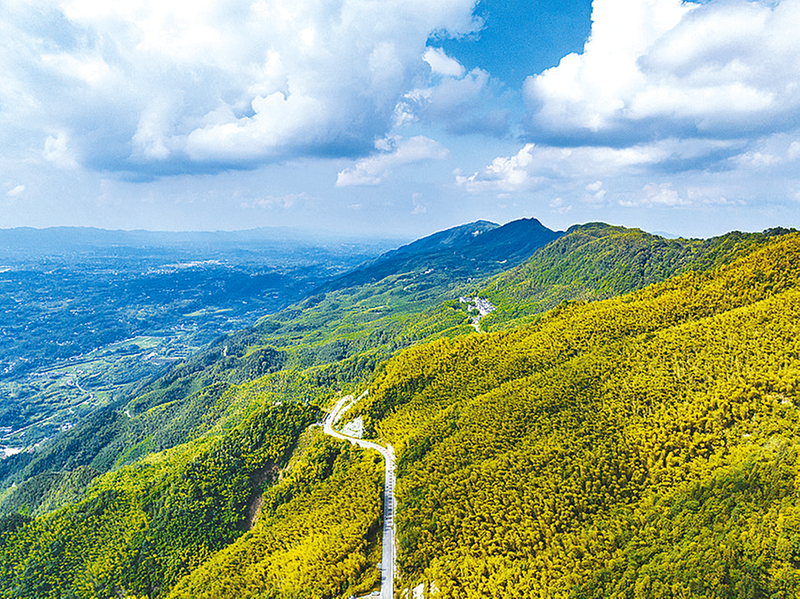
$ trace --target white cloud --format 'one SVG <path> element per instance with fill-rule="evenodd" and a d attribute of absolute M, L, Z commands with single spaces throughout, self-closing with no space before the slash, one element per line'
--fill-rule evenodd
<path fill-rule="evenodd" d="M 565 201 L 560 197 L 556 197 L 549 202 L 549 206 L 552 212 L 563 215 L 568 213 L 572 211 L 572 205 L 565 205 Z"/>
<path fill-rule="evenodd" d="M 588 192 L 595 193 L 599 192 L 603 186 L 603 182 L 601 181 L 595 181 L 597 182 L 591 183 L 586 185 L 586 189 Z"/>
<path fill-rule="evenodd" d="M 603 188 L 603 182 L 598 180 L 597 182 L 586 184 L 585 189 L 589 194 L 583 198 L 589 203 L 596 204 L 602 203 L 606 195 L 607 190 Z"/>
<path fill-rule="evenodd" d="M 456 182 L 471 192 L 481 192 L 490 191 L 507 192 L 522 191 L 533 187 L 537 182 L 541 182 L 542 178 L 533 176 L 532 173 L 536 171 L 535 159 L 533 154 L 535 150 L 534 144 L 526 144 L 515 156 L 495 158 L 485 169 L 470 176 L 465 176 L 456 172 Z"/>
<path fill-rule="evenodd" d="M 338 172 L 336 187 L 343 187 L 357 185 L 377 185 L 383 182 L 394 167 L 431 160 L 443 160 L 450 154 L 446 148 L 434 140 L 423 136 L 408 138 L 397 136 L 390 136 L 376 141 L 375 146 L 379 153 L 364 159 L 359 160 L 354 167 Z"/>
<path fill-rule="evenodd" d="M 441 52 L 426 50 L 426 42 L 433 32 L 462 36 L 481 26 L 471 15 L 475 0 L 387 0 L 379 3 L 356 0 L 298 0 L 288 3 L 277 0 L 197 0 L 190 9 L 180 0 L 43 0 L 37 3 L 15 2 L 0 4 L 0 107 L 0 133 L 23 131 L 38 148 L 53 131 L 62 131 L 70 143 L 72 159 L 100 170 L 140 171 L 162 173 L 244 166 L 306 154 L 330 156 L 362 154 L 376 137 L 388 132 L 397 100 L 413 86 L 413 79 L 426 62 L 442 74 L 455 73 L 461 65 Z"/>
<path fill-rule="evenodd" d="M 458 186 L 472 193 L 518 194 L 549 201 L 553 213 L 569 205 L 586 210 L 601 208 L 610 213 L 628 209 L 704 207 L 716 210 L 734 210 L 756 204 L 784 206 L 797 187 L 796 161 L 800 156 L 798 117 L 800 105 L 800 0 L 741 2 L 737 0 L 714 0 L 700 4 L 675 0 L 594 0 L 592 31 L 582 53 L 565 56 L 557 66 L 527 79 L 523 89 L 528 108 L 528 143 L 514 155 L 497 157 L 486 168 L 472 174 L 455 173 Z"/>
<path fill-rule="evenodd" d="M 489 76 L 487 72 L 480 69 L 474 69 L 461 78 L 448 78 L 430 90 L 427 109 L 438 116 L 446 114 L 456 107 L 475 101 L 487 86 Z"/>
<path fill-rule="evenodd" d="M 451 77 L 462 77 L 465 69 L 458 61 L 448 56 L 442 49 L 432 47 L 427 49 L 422 59 L 429 64 L 433 73 L 444 75 Z"/>
<path fill-rule="evenodd" d="M 686 198 L 689 203 L 698 205 L 715 206 L 742 206 L 747 205 L 742 199 L 730 200 L 725 197 L 725 191 L 722 187 L 705 184 L 707 185 L 696 185 L 687 187 L 686 192 Z M 754 184 L 758 185 L 759 181 Z"/>
<path fill-rule="evenodd" d="M 421 115 L 438 119 L 445 119 L 449 116 L 463 113 L 465 108 L 469 108 L 475 105 L 480 96 L 486 89 L 489 78 L 489 73 L 477 68 L 467 73 L 463 73 L 459 76 L 445 77 L 435 83 L 431 82 L 425 87 L 417 87 L 405 93 L 395 108 L 397 126 L 417 121 Z"/>
<path fill-rule="evenodd" d="M 489 86 L 490 74 L 483 69 L 475 68 L 468 72 L 459 62 L 448 56 L 440 48 L 428 48 L 423 58 L 431 68 L 431 76 L 418 78 L 417 86 L 405 93 L 396 105 L 394 113 L 394 127 L 398 128 L 411 123 L 422 122 L 442 124 L 448 132 L 456 134 L 470 134 L 481 133 L 501 137 L 509 131 L 508 110 L 488 110 L 494 100 Z"/>
<path fill-rule="evenodd" d="M 635 198 L 628 200 L 620 200 L 618 204 L 628 207 L 636 207 L 640 206 L 655 207 L 659 206 L 664 207 L 686 206 L 692 203 L 680 197 L 679 193 L 674 189 L 671 183 L 665 183 L 657 184 L 651 182 L 644 186 L 641 192 Z"/>
<path fill-rule="evenodd" d="M 412 196 L 413 209 L 411 212 L 412 215 L 416 215 L 423 214 L 427 213 L 427 207 L 421 200 L 421 195 L 418 193 L 413 193 Z"/>
<path fill-rule="evenodd" d="M 729 144 L 722 142 L 698 142 L 694 140 L 666 140 L 652 144 L 644 144 L 621 148 L 583 146 L 572 148 L 564 148 L 526 144 L 515 156 L 495 158 L 492 163 L 482 170 L 469 176 L 457 173 L 456 177 L 457 183 L 472 192 L 484 192 L 488 191 L 509 192 L 524 191 L 543 184 L 564 180 L 586 180 L 585 189 L 599 199 L 604 196 L 603 183 L 596 178 L 648 172 L 662 163 L 670 161 L 688 162 L 695 161 L 701 162 L 707 154 L 729 148 Z"/>
<path fill-rule="evenodd" d="M 785 135 L 777 135 L 754 148 L 742 151 L 741 144 L 725 141 L 672 139 L 620 148 L 583 146 L 567 148 L 527 144 L 515 155 L 496 158 L 483 169 L 470 175 L 455 171 L 456 184 L 471 193 L 515 194 L 547 191 L 558 193 L 564 201 L 579 201 L 588 206 L 647 206 L 680 207 L 692 204 L 741 205 L 741 200 L 725 199 L 734 196 L 762 196 L 764 192 L 786 178 L 797 179 L 793 163 L 789 159 L 792 146 Z M 705 169 L 707 163 L 716 166 L 713 170 Z M 686 188 L 686 192 L 679 192 L 677 187 Z M 713 180 L 717 187 L 708 187 Z M 773 181 L 767 186 L 763 183 L 767 180 Z"/>
<path fill-rule="evenodd" d="M 73 152 L 69 146 L 68 134 L 61 130 L 55 137 L 51 135 L 45 139 L 44 148 L 42 155 L 48 161 L 53 163 L 61 168 L 73 168 L 77 167 L 77 161 Z"/>
<path fill-rule="evenodd" d="M 800 109 L 800 1 L 784 0 L 780 3 L 720 1 L 701 5 L 677 0 L 594 0 L 592 32 L 582 54 L 570 54 L 559 65 L 525 81 L 525 92 L 532 114 L 531 130 L 562 139 L 640 140 L 671 137 L 739 137 L 746 132 L 770 133 L 794 126 L 794 120 L 785 118 Z"/>
<path fill-rule="evenodd" d="M 740 166 L 750 168 L 761 168 L 773 166 L 782 163 L 782 157 L 771 154 L 755 151 L 749 151 L 737 156 L 735 160 L 739 163 Z"/>
<path fill-rule="evenodd" d="M 7 196 L 12 198 L 20 196 L 26 189 L 25 185 L 20 184 L 16 186 L 10 190 L 6 193 Z"/>

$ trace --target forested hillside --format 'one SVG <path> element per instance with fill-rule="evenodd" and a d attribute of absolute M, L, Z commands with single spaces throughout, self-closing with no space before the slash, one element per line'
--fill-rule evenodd
<path fill-rule="evenodd" d="M 580 300 L 591 301 L 613 297 L 659 282 L 687 270 L 704 270 L 727 263 L 787 230 L 774 229 L 757 234 L 736 232 L 710 239 L 668 239 L 639 230 L 599 223 L 572 226 L 564 236 L 543 248 L 517 267 L 506 271 L 492 279 L 480 294 L 498 307 L 482 324 L 487 330 L 520 323 L 520 318 L 541 313 L 554 307 L 563 301 Z"/>
<path fill-rule="evenodd" d="M 479 221 L 437 233 L 384 254 L 373 262 L 321 286 L 320 291 L 331 291 L 378 281 L 390 275 L 418 271 L 445 273 L 448 279 L 470 280 L 474 278 L 482 278 L 517 265 L 539 249 L 562 235 L 543 226 L 538 220 L 533 218 L 516 220 L 501 226 L 485 221 Z"/>
<path fill-rule="evenodd" d="M 526 328 L 415 347 L 387 363 L 370 387 L 370 396 L 360 408 L 369 426 L 399 449 L 398 517 L 401 569 L 406 586 L 433 585 L 441 597 L 796 597 L 800 592 L 798 517 L 800 513 L 797 393 L 800 388 L 800 289 L 800 236 L 783 236 L 752 254 L 719 269 L 686 275 L 618 299 L 565 305 Z"/>
<path fill-rule="evenodd" d="M 800 515 L 797 393 L 800 386 L 800 234 L 779 230 L 701 240 L 667 240 L 638 231 L 595 223 L 574 227 L 498 277 L 429 271 L 424 262 L 361 285 L 326 291 L 220 340 L 150 385 L 133 400 L 102 410 L 40 451 L 0 461 L 0 597 L 350 597 L 377 588 L 380 553 L 382 467 L 377 456 L 328 438 L 314 425 L 341 394 L 369 390 L 348 417 L 362 416 L 367 433 L 394 444 L 398 460 L 397 485 L 400 590 L 422 585 L 430 597 L 797 597 L 800 593 Z M 476 333 L 458 296 L 478 291 L 499 307 L 481 325 L 496 332 Z M 466 239 L 461 232 L 429 241 L 433 247 Z M 477 239 L 502 230 L 489 226 Z"/>

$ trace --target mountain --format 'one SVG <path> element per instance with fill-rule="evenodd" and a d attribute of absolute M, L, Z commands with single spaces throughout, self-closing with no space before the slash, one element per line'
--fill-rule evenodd
<path fill-rule="evenodd" d="M 563 233 L 551 231 L 534 218 L 513 221 L 502 226 L 486 221 L 478 221 L 437 233 L 382 255 L 373 262 L 320 287 L 321 292 L 336 290 L 381 280 L 389 275 L 418 270 L 447 271 L 450 278 L 471 278 L 497 272 L 515 265 L 526 259 L 538 249 L 559 237 Z"/>
<path fill-rule="evenodd" d="M 416 346 L 390 360 L 369 385 L 369 394 L 355 411 L 369 431 L 393 445 L 398 452 L 397 517 L 403 587 L 436 588 L 436 596 L 657 597 L 742 597 L 797 596 L 800 590 L 795 525 L 800 522 L 799 399 L 800 234 L 777 237 L 731 263 L 701 272 L 691 272 L 628 295 L 597 302 L 562 305 L 528 327 Z"/>
<path fill-rule="evenodd" d="M 439 232 L 430 235 L 391 251 L 387 252 L 374 261 L 377 263 L 385 263 L 401 256 L 420 256 L 428 253 L 450 248 L 458 248 L 468 245 L 481 235 L 500 227 L 498 224 L 482 220 L 455 227 Z"/>
<path fill-rule="evenodd" d="M 624 294 L 664 280 L 688 270 L 704 270 L 727 263 L 780 235 L 790 231 L 782 229 L 771 229 L 761 233 L 733 232 L 711 239 L 668 239 L 642 231 L 603 223 L 589 223 L 570 227 L 564 235 L 535 253 L 523 263 L 494 277 L 479 294 L 498 308 L 481 323 L 487 330 L 507 323 L 520 325 L 519 318 L 538 315 L 565 301 L 594 301 Z"/>
<path fill-rule="evenodd" d="M 111 389 L 101 386 L 113 368 L 122 364 L 119 357 L 109 366 L 107 357 L 96 351 L 59 379 L 51 375 L 32 379 L 49 385 L 15 398 L 0 413 L 14 418 L 15 430 L 56 415 L 71 427 L 87 414 L 86 396 L 72 383 L 74 379 L 94 397 L 114 396 L 134 418 L 120 418 L 111 401 L 91 406 L 96 412 L 85 425 L 94 432 L 87 441 L 80 427 L 59 436 L 40 451 L 31 453 L 26 451 L 45 436 L 53 436 L 63 422 L 56 420 L 38 425 L 35 437 L 28 431 L 5 442 L 26 452 L 0 464 L 0 479 L 9 472 L 9 481 L 38 476 L 53 470 L 89 466 L 101 472 L 115 465 L 118 454 L 140 456 L 144 447 L 130 455 L 125 448 L 149 438 L 149 450 L 163 450 L 183 440 L 185 422 L 164 428 L 172 432 L 152 434 L 153 425 L 145 412 L 174 400 L 186 401 L 206 387 L 238 384 L 279 369 L 323 367 L 333 363 L 353 375 L 371 370 L 397 350 L 424 338 L 455 335 L 470 331 L 468 309 L 456 300 L 470 280 L 481 281 L 501 267 L 498 256 L 513 256 L 518 261 L 555 234 L 531 218 L 501 226 L 482 221 L 443 231 L 382 255 L 374 262 L 353 270 L 346 277 L 369 282 L 344 286 L 339 279 L 330 291 L 315 290 L 308 298 L 260 319 L 257 324 L 227 335 L 214 334 L 217 340 L 144 388 L 138 383 L 133 399 L 121 386 Z M 110 283 L 101 277 L 82 282 L 93 317 L 108 300 L 100 295 L 102 288 L 111 289 L 116 310 L 139 315 L 145 309 L 132 310 L 143 302 L 122 292 L 132 283 L 141 289 L 138 257 L 153 255 L 159 268 L 157 276 L 147 275 L 146 297 L 158 306 L 158 325 L 133 331 L 153 336 L 188 320 L 183 314 L 204 311 L 206 321 L 214 317 L 227 323 L 233 314 L 250 305 L 264 306 L 274 292 L 261 299 L 242 276 L 230 283 L 226 264 L 212 268 L 169 269 L 162 274 L 169 250 L 148 247 L 126 259 L 112 258 L 116 269 Z M 80 229 L 72 244 L 104 247 L 123 246 L 131 239 L 171 240 L 204 237 L 200 234 L 149 234 L 145 232 L 112 232 Z M 207 304 L 189 303 L 177 277 L 189 274 L 197 290 L 211 289 L 203 296 Z M 149 346 L 126 358 L 126 377 L 152 363 L 141 359 L 157 349 Z M 306 281 L 291 271 L 292 278 L 307 286 L 295 291 L 295 280 L 285 280 L 281 295 L 310 293 Z M 53 387 L 73 392 L 58 413 L 52 411 Z M 61 237 L 75 230 L 23 231 L 37 238 Z M 224 248 L 228 235 L 206 235 Z M 217 257 L 191 245 L 194 257 Z M 321 248 L 312 260 L 333 260 Z M 172 301 L 177 305 L 176 315 L 165 314 Z M 285 248 L 282 259 L 289 261 L 295 256 Z M 25 339 L 21 334 L 14 348 L 24 347 Z M 107 335 L 110 326 L 92 326 Z M 80 329 L 85 344 L 94 339 Z M 71 339 L 73 331 L 64 325 L 64 335 Z M 477 257 L 465 267 L 465 255 Z M 258 232 L 245 232 L 240 235 L 248 239 Z M 266 249 L 256 244 L 251 247 L 263 253 Z M 54 353 L 41 342 L 42 352 Z M 84 371 L 84 382 L 74 368 Z M 111 410 L 96 409 L 111 403 Z M 108 260 L 102 253 L 95 260 Z M 133 272 L 124 269 L 130 261 Z"/>
<path fill-rule="evenodd" d="M 492 262 L 524 245 L 511 228 L 492 226 L 470 240 L 469 226 L 382 259 L 395 265 L 380 279 L 321 292 L 216 341 L 121 403 L 108 406 L 34 451 L 0 460 L 0 597 L 360 597 L 380 585 L 376 564 L 380 559 L 382 468 L 377 455 L 325 437 L 316 422 L 344 394 L 359 397 L 344 420 L 359 419 L 367 433 L 393 445 L 397 458 L 398 586 L 404 592 L 420 587 L 430 597 L 740 597 L 799 596 L 800 464 L 800 397 L 800 233 L 781 230 L 730 234 L 708 240 L 667 240 L 635 230 L 592 223 L 572 228 L 503 271 L 428 272 L 427 259 L 455 254 Z M 473 290 L 493 299 L 505 315 L 489 325 L 497 331 L 476 333 L 460 296 Z M 381 260 L 357 270 L 362 277 Z"/>

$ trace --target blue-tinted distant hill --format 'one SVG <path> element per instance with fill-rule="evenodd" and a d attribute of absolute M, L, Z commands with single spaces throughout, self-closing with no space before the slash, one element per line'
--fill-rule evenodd
<path fill-rule="evenodd" d="M 528 258 L 538 249 L 559 238 L 564 233 L 550 230 L 534 218 L 518 220 L 502 225 L 482 220 L 452 228 L 421 239 L 384 254 L 372 262 L 325 284 L 319 291 L 330 291 L 343 289 L 381 280 L 387 276 L 420 270 L 447 271 L 453 279 L 487 275 L 516 266 Z"/>
<path fill-rule="evenodd" d="M 0 260 L 23 260 L 33 258 L 83 254 L 106 250 L 121 252 L 148 250 L 165 250 L 175 257 L 192 254 L 213 252 L 238 256 L 269 257 L 285 257 L 288 253 L 296 259 L 304 256 L 315 257 L 323 254 L 346 255 L 345 264 L 351 268 L 369 256 L 379 254 L 407 240 L 399 238 L 363 238 L 347 237 L 326 232 L 285 227 L 264 227 L 241 231 L 177 232 L 134 230 L 108 230 L 89 227 L 58 227 L 42 228 L 21 227 L 0 230 Z"/>

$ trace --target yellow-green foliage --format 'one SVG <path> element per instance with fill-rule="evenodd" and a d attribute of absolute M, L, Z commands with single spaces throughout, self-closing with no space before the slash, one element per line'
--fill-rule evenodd
<path fill-rule="evenodd" d="M 299 434 L 318 417 L 316 410 L 292 403 L 279 406 L 260 405 L 224 435 L 204 437 L 143 459 L 105 475 L 92 483 L 85 500 L 27 523 L 22 521 L 0 533 L 0 597 L 77 597 L 158 596 L 164 594 L 176 581 L 242 534 L 246 503 L 256 490 L 256 480 L 277 463 L 285 462 Z"/>
<path fill-rule="evenodd" d="M 796 404 L 800 399 L 800 235 L 780 237 L 752 255 L 709 273 L 692 273 L 625 297 L 596 303 L 563 305 L 533 326 L 511 332 L 476 336 L 411 348 L 384 366 L 361 410 L 370 427 L 399 447 L 398 475 L 400 563 L 404 583 L 433 582 L 441 597 L 800 597 L 800 495 L 797 458 L 800 428 Z"/>
<path fill-rule="evenodd" d="M 255 411 L 269 405 L 289 402 L 319 406 L 325 403 L 331 394 L 327 381 L 321 381 L 317 375 L 290 370 L 284 370 L 238 385 L 218 381 L 184 397 L 149 393 L 122 409 L 103 409 L 85 419 L 82 425 L 58 436 L 34 455 L 32 461 L 17 474 L 17 486 L 0 500 L 0 514 L 17 512 L 39 515 L 81 499 L 88 483 L 93 477 L 146 456 L 204 436 L 222 435 Z M 162 402 L 147 406 L 151 401 Z"/>
<path fill-rule="evenodd" d="M 27 515 L 36 516 L 42 515 L 81 500 L 88 485 L 99 473 L 95 469 L 83 466 L 71 471 L 53 472 L 47 472 L 33 477 L 14 487 L 9 487 L 0 497 L 0 513 L 22 513 Z"/>
<path fill-rule="evenodd" d="M 662 278 L 678 267 L 692 272 L 626 296 L 602 301 L 561 303 L 530 326 L 464 337 L 466 313 L 456 301 L 441 303 L 425 289 L 409 300 L 407 282 L 396 278 L 389 287 L 366 285 L 346 303 L 341 293 L 309 300 L 295 319 L 288 312 L 239 335 L 170 373 L 124 412 L 105 412 L 31 461 L 17 490 L 3 495 L 0 509 L 26 512 L 0 517 L 0 598 L 225 597 L 340 598 L 376 587 L 379 546 L 381 467 L 378 457 L 308 431 L 290 465 L 287 461 L 299 437 L 340 387 L 352 390 L 394 349 L 425 339 L 441 339 L 409 348 L 380 366 L 366 398 L 356 408 L 368 431 L 391 441 L 397 450 L 399 559 L 402 587 L 425 582 L 437 597 L 554 597 L 578 599 L 664 597 L 800 597 L 800 413 L 800 235 L 731 237 L 703 248 L 701 242 L 663 242 L 621 229 L 622 251 L 585 255 L 579 270 L 545 273 L 566 281 L 575 275 L 604 295 Z M 705 272 L 690 271 L 696 265 L 719 267 Z M 260 502 L 260 518 L 246 531 Z"/>
<path fill-rule="evenodd" d="M 182 580 L 168 596 L 177 599 L 208 599 L 253 597 L 321 599 L 331 597 L 346 597 L 358 591 L 367 591 L 377 582 L 378 573 L 373 562 L 369 564 L 369 553 L 378 549 L 377 534 L 380 525 L 382 462 L 377 453 L 364 451 L 326 437 L 315 439 L 280 482 L 264 494 L 261 515 L 254 528 Z"/>
<path fill-rule="evenodd" d="M 720 237 L 708 239 L 667 239 L 641 231 L 602 223 L 590 223 L 571 227 L 564 236 L 540 249 L 521 265 L 493 278 L 480 293 L 498 308 L 482 320 L 482 327 L 487 329 L 508 328 L 528 320 L 564 301 L 591 301 L 621 295 L 667 279 L 686 270 L 706 270 L 729 262 L 768 242 L 772 236 L 787 232 L 781 229 L 769 230 L 762 233 L 747 233 L 733 232 Z"/>

